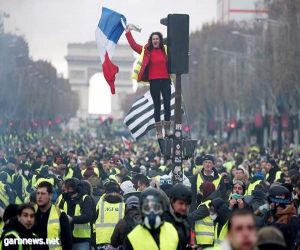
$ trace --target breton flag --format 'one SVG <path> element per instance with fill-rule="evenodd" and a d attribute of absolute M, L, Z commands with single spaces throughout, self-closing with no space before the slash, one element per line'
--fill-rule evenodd
<path fill-rule="evenodd" d="M 140 139 L 143 136 L 150 130 L 154 128 L 155 121 L 154 118 L 154 109 L 153 100 L 151 96 L 150 91 L 147 91 L 142 97 L 135 101 L 130 110 L 124 119 L 124 123 L 128 128 L 133 138 L 136 140 Z M 173 85 L 171 85 L 171 117 L 175 116 L 174 115 L 175 105 L 175 89 Z M 163 99 L 161 95 L 161 120 L 164 120 L 164 114 Z"/>
<path fill-rule="evenodd" d="M 112 94 L 115 94 L 115 83 L 116 75 L 119 71 L 118 67 L 111 62 L 111 58 L 112 58 L 114 50 L 118 41 L 124 30 L 124 23 L 126 23 L 126 18 L 122 15 L 110 9 L 103 7 L 102 10 L 102 14 L 95 33 L 96 41 L 99 52 L 102 65 L 103 74 L 106 80 L 110 87 Z"/>

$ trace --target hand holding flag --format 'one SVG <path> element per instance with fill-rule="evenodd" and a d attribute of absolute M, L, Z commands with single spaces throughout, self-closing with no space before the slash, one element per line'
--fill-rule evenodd
<path fill-rule="evenodd" d="M 132 30 L 139 32 L 141 32 L 142 29 L 138 26 L 133 24 L 128 24 L 126 27 L 127 29 Z"/>

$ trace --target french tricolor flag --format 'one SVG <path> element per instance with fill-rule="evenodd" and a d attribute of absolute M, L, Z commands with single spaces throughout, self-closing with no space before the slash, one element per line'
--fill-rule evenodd
<path fill-rule="evenodd" d="M 115 84 L 116 74 L 119 70 L 117 66 L 112 63 L 111 60 L 116 45 L 118 41 L 124 30 L 124 24 L 126 24 L 126 18 L 122 15 L 110 9 L 103 7 L 102 10 L 102 14 L 95 33 L 97 46 L 100 54 L 101 63 L 102 63 L 103 74 L 105 78 L 111 89 L 111 93 L 115 95 Z"/>

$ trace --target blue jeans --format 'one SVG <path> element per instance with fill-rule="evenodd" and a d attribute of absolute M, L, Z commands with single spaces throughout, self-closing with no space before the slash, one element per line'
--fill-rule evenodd
<path fill-rule="evenodd" d="M 72 248 L 72 250 L 90 250 L 90 246 L 89 242 L 82 242 L 80 243 L 73 243 Z"/>

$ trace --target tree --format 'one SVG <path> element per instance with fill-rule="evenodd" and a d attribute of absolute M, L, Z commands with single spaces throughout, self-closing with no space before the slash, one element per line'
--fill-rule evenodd
<path fill-rule="evenodd" d="M 21 37 L 14 35 L 13 34 L 0 34 L 0 88 L 0 119 L 8 124 L 12 121 L 23 126 L 31 122 L 40 120 L 42 121 L 55 120 L 57 116 L 69 118 L 76 113 L 78 105 L 78 101 L 73 93 L 67 80 L 57 78 L 57 74 L 56 70 L 49 62 L 43 61 L 34 61 L 30 59 L 28 46 L 25 40 Z"/>

